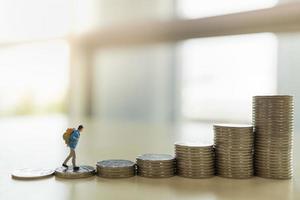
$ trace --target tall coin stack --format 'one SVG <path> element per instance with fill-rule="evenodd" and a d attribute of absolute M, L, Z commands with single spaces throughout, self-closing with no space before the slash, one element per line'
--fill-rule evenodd
<path fill-rule="evenodd" d="M 293 132 L 293 97 L 285 95 L 276 95 L 272 96 L 253 96 L 253 122 L 255 126 L 255 172 L 257 176 L 268 178 L 281 179 L 290 179 L 293 173 L 292 164 L 292 154 Z"/>
<path fill-rule="evenodd" d="M 228 178 L 249 178 L 253 176 L 253 156 L 254 138 L 253 127 L 252 125 L 234 124 L 215 124 L 214 127 L 215 138 L 214 136 L 215 143 L 216 165 L 217 175 Z"/>
<path fill-rule="evenodd" d="M 212 144 L 206 144 L 186 143 L 182 143 L 178 142 L 180 143 L 175 143 L 176 165 L 177 175 L 188 178 L 206 178 L 214 176 L 215 172 L 214 167 L 214 149 Z"/>
<path fill-rule="evenodd" d="M 104 161 L 97 162 L 97 175 L 104 178 L 126 178 L 130 177 L 135 176 L 136 168 L 136 166 L 134 162 L 127 160 L 102 160 Z"/>
<path fill-rule="evenodd" d="M 145 155 L 138 156 L 137 159 L 138 175 L 140 176 L 152 178 L 165 178 L 169 177 L 174 176 L 175 172 L 175 159 L 173 156 L 165 154 L 143 154 Z"/>

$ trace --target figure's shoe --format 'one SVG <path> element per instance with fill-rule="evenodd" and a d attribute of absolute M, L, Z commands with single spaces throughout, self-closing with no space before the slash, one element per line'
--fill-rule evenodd
<path fill-rule="evenodd" d="M 63 163 L 62 166 L 66 168 L 68 168 L 68 165 L 67 165 Z"/>
<path fill-rule="evenodd" d="M 78 168 L 80 167 L 76 166 L 74 168 L 73 166 L 73 171 L 78 171 L 80 169 Z"/>

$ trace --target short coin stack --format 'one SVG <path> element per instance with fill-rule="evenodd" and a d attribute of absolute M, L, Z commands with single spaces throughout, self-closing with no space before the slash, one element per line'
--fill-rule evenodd
<path fill-rule="evenodd" d="M 228 178 L 250 178 L 253 174 L 253 156 L 254 138 L 253 127 L 252 125 L 234 124 L 214 124 L 215 142 L 216 164 L 217 175 Z"/>
<path fill-rule="evenodd" d="M 177 142 L 179 143 L 175 143 L 176 165 L 177 175 L 188 178 L 206 178 L 214 176 L 215 172 L 214 167 L 214 149 L 212 144 L 205 144 L 189 143 L 185 143 Z"/>
<path fill-rule="evenodd" d="M 253 97 L 253 122 L 255 126 L 255 172 L 257 176 L 268 178 L 283 179 L 290 179 L 293 173 L 292 164 L 292 153 L 293 131 L 293 97 L 285 95 L 277 95 L 273 96 L 257 96 Z"/>
<path fill-rule="evenodd" d="M 79 170 L 74 171 L 72 166 L 68 168 L 63 167 L 57 168 L 55 171 L 55 176 L 60 178 L 73 179 L 85 178 L 90 177 L 95 175 L 95 168 L 91 166 L 79 166 Z"/>
<path fill-rule="evenodd" d="M 136 166 L 134 162 L 127 160 L 102 160 L 104 161 L 97 162 L 97 175 L 104 178 L 126 178 L 130 177 L 135 176 L 136 172 Z"/>
<path fill-rule="evenodd" d="M 138 174 L 140 176 L 152 178 L 165 178 L 169 177 L 174 176 L 175 172 L 175 160 L 174 156 L 169 155 L 165 154 L 143 154 L 145 155 L 138 156 L 136 160 L 137 160 Z"/>

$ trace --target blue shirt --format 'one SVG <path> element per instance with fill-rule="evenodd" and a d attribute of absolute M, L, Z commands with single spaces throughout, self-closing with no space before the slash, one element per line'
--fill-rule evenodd
<path fill-rule="evenodd" d="M 71 149 L 75 149 L 79 140 L 80 136 L 80 134 L 79 130 L 74 130 L 71 135 L 69 141 L 69 146 Z"/>

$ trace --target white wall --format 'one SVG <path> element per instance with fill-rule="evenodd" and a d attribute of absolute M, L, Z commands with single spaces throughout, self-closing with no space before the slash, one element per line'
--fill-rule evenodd
<path fill-rule="evenodd" d="M 76 24 L 74 29 L 80 32 L 95 28 L 96 27 L 110 26 L 122 23 L 133 23 L 138 21 L 151 20 L 166 20 L 172 18 L 174 14 L 174 0 L 75 0 L 75 11 L 74 15 L 76 19 Z"/>
<path fill-rule="evenodd" d="M 105 120 L 132 120 L 158 122 L 164 122 L 172 120 L 172 111 L 174 107 L 173 96 L 174 91 L 172 67 L 172 45 L 161 45 L 140 46 L 134 47 L 110 48 L 97 51 L 95 58 L 93 80 L 92 116 Z"/>
<path fill-rule="evenodd" d="M 287 94 L 294 95 L 295 105 L 295 130 L 298 131 L 300 130 L 300 108 L 299 104 L 300 100 L 300 33 L 292 33 L 288 34 L 278 34 L 278 92 L 280 94 Z"/>
<path fill-rule="evenodd" d="M 146 46 L 102 48 L 100 46 L 96 52 L 92 52 L 91 49 L 84 49 L 79 46 L 74 45 L 72 57 L 74 62 L 71 65 L 71 75 L 74 79 L 71 78 L 71 99 L 70 106 L 71 116 L 77 118 L 81 115 L 91 116 L 107 120 L 133 120 L 156 121 L 168 121 L 173 120 L 176 97 L 175 89 L 177 88 L 175 80 L 176 73 L 173 56 L 174 49 L 168 44 Z M 112 26 L 123 23 L 128 24 L 143 20 L 167 20 L 174 17 L 174 0 L 88 0 L 84 2 L 80 1 L 76 1 L 76 27 L 73 27 L 79 32 L 85 31 L 105 26 Z"/>

